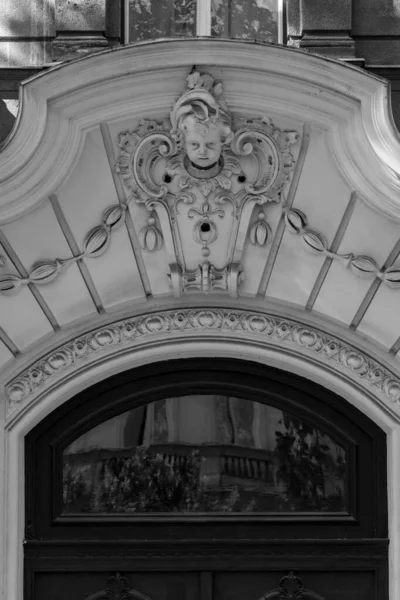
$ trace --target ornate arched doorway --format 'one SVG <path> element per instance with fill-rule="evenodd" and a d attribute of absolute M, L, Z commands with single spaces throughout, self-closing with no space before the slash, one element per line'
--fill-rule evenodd
<path fill-rule="evenodd" d="M 323 423 L 321 414 L 334 408 L 326 401 L 322 413 L 293 412 L 310 445 L 320 436 L 329 436 L 328 455 L 342 458 L 361 442 L 351 427 L 386 439 L 387 485 L 375 496 L 375 478 L 344 505 L 339 502 L 351 480 L 351 473 L 331 475 L 331 485 L 310 483 L 315 497 L 337 503 L 345 514 L 318 528 L 306 517 L 309 534 L 298 528 L 295 548 L 310 534 L 324 547 L 336 526 L 350 548 L 358 540 L 360 584 L 386 599 L 385 554 L 389 537 L 389 598 L 399 597 L 399 449 L 400 391 L 398 303 L 399 148 L 386 101 L 387 84 L 357 69 L 290 49 L 258 44 L 193 39 L 143 44 L 75 61 L 33 79 L 22 86 L 23 107 L 16 130 L 0 154 L 0 338 L 1 429 L 0 482 L 2 546 L 0 560 L 5 600 L 22 600 L 24 540 L 27 560 L 25 593 L 33 595 L 45 579 L 32 576 L 41 555 L 54 573 L 65 570 L 51 545 L 66 549 L 67 532 L 74 533 L 76 544 L 86 546 L 78 531 L 92 531 L 102 505 L 92 514 L 93 492 L 105 483 L 90 466 L 94 481 L 79 480 L 82 458 L 95 426 L 108 431 L 107 418 L 87 425 L 101 413 L 76 413 L 76 420 L 89 419 L 81 431 L 60 420 L 72 436 L 59 447 L 58 470 L 37 471 L 62 491 L 63 453 L 67 453 L 70 480 L 87 491 L 78 500 L 66 486 L 67 505 L 51 486 L 43 493 L 48 504 L 37 522 L 41 486 L 28 497 L 24 478 L 35 472 L 26 460 L 25 439 L 72 406 L 80 393 L 118 373 L 178 359 L 238 360 L 277 369 L 301 377 L 325 389 L 319 396 L 338 395 L 349 425 L 344 434 L 335 415 Z M 226 458 L 214 434 L 208 428 L 208 455 L 200 473 L 203 506 L 259 507 L 247 520 L 237 509 L 238 524 L 224 528 L 244 540 L 251 523 L 268 523 L 259 516 L 293 505 L 292 522 L 305 491 L 289 496 L 276 438 L 294 435 L 289 393 L 277 404 L 266 400 L 260 390 L 257 398 L 233 389 L 226 375 L 220 402 L 234 423 L 245 401 L 249 445 L 228 444 L 233 454 Z M 277 556 L 272 569 L 257 568 L 272 576 L 255 583 L 254 594 L 280 597 L 306 589 L 328 600 L 335 592 L 335 583 L 329 588 L 305 564 L 303 585 L 290 570 L 303 572 L 297 561 L 279 563 Z M 141 404 L 142 418 L 126 415 L 140 405 L 109 413 L 121 453 L 138 446 L 157 446 L 150 424 L 150 411 Z M 82 594 L 135 596 L 152 591 L 134 580 L 131 559 L 93 581 Z M 186 404 L 175 403 L 211 424 L 216 392 L 210 388 L 202 394 L 193 389 Z M 185 461 L 189 434 L 178 439 L 166 428 L 175 448 L 166 463 Z M 260 430 L 254 438 L 259 412 L 272 427 L 267 445 Z M 193 594 L 210 594 L 210 575 L 193 584 Z M 186 395 L 176 390 L 162 397 L 171 422 L 172 399 Z M 370 464 L 386 457 L 373 445 Z M 388 506 L 388 525 L 373 525 L 375 517 L 383 517 Z M 87 520 L 73 517 L 81 502 Z M 106 469 L 103 461 L 119 457 L 99 457 L 98 472 Z M 356 512 L 367 501 L 364 517 Z M 348 572 L 356 573 L 353 555 Z M 119 540 L 124 526 L 111 535 Z M 203 444 L 197 440 L 194 450 L 203 451 Z M 270 479 L 258 479 L 263 468 Z M 69 594 L 65 586 L 53 594 Z"/>
<path fill-rule="evenodd" d="M 179 595 L 213 600 L 238 595 L 272 598 L 322 598 L 335 600 L 357 596 L 371 600 L 387 598 L 387 558 L 386 435 L 361 412 L 331 392 L 303 378 L 251 362 L 228 359 L 204 358 L 165 361 L 123 373 L 85 390 L 41 421 L 26 438 L 26 510 L 27 536 L 25 544 L 26 599 L 42 598 L 59 598 L 148 597 L 156 600 Z"/>

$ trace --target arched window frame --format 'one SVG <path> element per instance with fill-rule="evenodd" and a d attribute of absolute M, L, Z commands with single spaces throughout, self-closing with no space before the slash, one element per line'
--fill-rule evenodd
<path fill-rule="evenodd" d="M 27 470 L 26 501 L 26 523 L 33 523 L 40 537 L 96 537 L 104 535 L 104 525 L 112 535 L 135 538 L 149 535 L 156 522 L 161 527 L 160 531 L 177 536 L 185 523 L 189 535 L 239 535 L 241 526 L 247 522 L 254 537 L 285 538 L 371 538 L 387 538 L 386 438 L 384 433 L 368 419 L 336 395 L 304 379 L 272 369 L 267 369 L 256 364 L 233 360 L 185 359 L 152 365 L 109 379 L 85 391 L 55 411 L 28 435 L 26 441 Z M 357 482 L 350 497 L 349 513 L 291 514 L 265 516 L 256 514 L 212 515 L 129 514 L 125 515 L 62 515 L 62 454 L 65 447 L 90 428 L 126 410 L 158 399 L 196 393 L 226 393 L 258 402 L 267 382 L 272 386 L 266 404 L 278 406 L 321 429 L 348 449 L 350 461 L 349 477 Z M 358 437 L 357 428 L 363 433 Z M 292 398 L 286 397 L 291 390 Z"/>

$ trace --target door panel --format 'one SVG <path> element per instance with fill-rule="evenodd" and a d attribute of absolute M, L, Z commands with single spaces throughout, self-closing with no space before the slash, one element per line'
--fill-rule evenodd
<path fill-rule="evenodd" d="M 377 584 L 373 571 L 350 572 L 344 570 L 331 572 L 303 571 L 296 575 L 292 572 L 274 571 L 260 572 L 201 572 L 197 573 L 179 572 L 168 573 L 164 572 L 127 572 L 115 574 L 104 572 L 66 573 L 38 573 L 35 578 L 35 598 L 42 600 L 126 600 L 130 598 L 136 600 L 258 600 L 265 598 L 308 600 L 375 600 Z"/>
<path fill-rule="evenodd" d="M 179 572 L 169 573 L 162 572 L 142 573 L 124 572 L 123 574 L 107 572 L 87 572 L 83 573 L 38 573 L 35 578 L 35 598 L 42 600 L 85 600 L 95 595 L 96 600 L 106 599 L 111 600 L 120 600 L 136 596 L 137 600 L 176 600 L 181 599 L 200 600 L 200 573 L 183 573 Z"/>
<path fill-rule="evenodd" d="M 320 596 L 325 600 L 374 600 L 374 573 L 368 571 L 359 573 L 342 571 L 328 572 L 303 571 L 299 573 L 304 588 Z M 273 590 L 285 590 L 285 582 L 283 582 L 283 588 L 279 588 L 279 580 L 286 575 L 275 571 L 266 573 L 232 573 L 228 572 L 216 574 L 214 580 L 214 589 L 213 600 L 259 600 L 267 593 Z M 282 599 L 291 598 L 282 591 L 281 595 Z M 293 596 L 297 599 L 306 598 L 305 590 L 302 596 Z M 287 586 L 291 586 L 291 580 L 287 580 Z M 293 581 L 293 590 L 298 588 Z"/>

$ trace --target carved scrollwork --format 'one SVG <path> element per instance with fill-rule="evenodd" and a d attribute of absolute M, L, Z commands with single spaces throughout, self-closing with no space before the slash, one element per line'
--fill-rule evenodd
<path fill-rule="evenodd" d="M 168 188 L 165 183 L 154 178 L 154 167 L 161 157 L 167 157 L 176 153 L 177 149 L 176 142 L 169 133 L 171 126 L 168 119 L 161 124 L 153 120 L 142 119 L 136 131 L 121 133 L 118 140 L 120 151 L 116 167 L 117 172 L 121 175 L 128 188 L 138 195 L 138 199 L 144 201 L 149 198 L 163 198 L 168 192 Z"/>
<path fill-rule="evenodd" d="M 205 261 L 195 270 L 189 271 L 185 271 L 183 275 L 183 284 L 184 290 L 196 290 L 208 293 L 213 290 L 228 290 L 228 268 L 218 269 L 216 268 L 207 261 Z"/>
<path fill-rule="evenodd" d="M 260 195 L 267 194 L 269 201 L 279 202 L 281 192 L 287 182 L 294 165 L 294 159 L 289 147 L 296 142 L 299 136 L 297 132 L 281 130 L 275 127 L 270 119 L 264 117 L 259 119 L 240 118 L 236 122 L 237 129 L 231 147 L 235 155 L 250 155 L 254 157 L 257 163 L 257 174 L 254 181 L 245 183 L 245 190 L 250 194 Z"/>
<path fill-rule="evenodd" d="M 160 233 L 144 228 L 141 233 L 142 246 L 148 248 L 147 235 L 153 252 L 159 248 L 156 242 L 162 236 L 170 250 L 169 263 L 179 266 L 169 276 L 174 296 L 196 286 L 198 290 L 209 291 L 215 288 L 202 274 L 205 263 L 197 269 L 185 272 L 185 258 L 182 254 L 182 232 L 191 225 L 194 242 L 201 245 L 200 253 L 204 257 L 210 256 L 210 245 L 218 239 L 219 252 L 224 243 L 228 259 L 225 272 L 232 272 L 232 281 L 223 288 L 230 291 L 240 282 L 240 262 L 248 232 L 252 243 L 266 248 L 272 234 L 265 212 L 249 230 L 254 205 L 280 201 L 282 192 L 288 182 L 295 163 L 290 147 L 298 140 L 298 132 L 278 129 L 269 118 L 233 118 L 223 98 L 222 83 L 214 81 L 212 75 L 196 72 L 187 77 L 187 89 L 176 101 L 168 118 L 161 122 L 143 119 L 136 130 L 119 134 L 120 153 L 116 168 L 135 200 L 149 211 L 155 211 L 159 214 Z M 223 230 L 233 232 L 231 240 L 226 234 L 223 243 L 220 237 L 221 228 L 213 215 L 223 219 L 232 218 L 232 226 Z M 222 211 L 219 207 L 227 202 L 232 202 L 233 212 Z M 188 283 L 202 281 L 201 285 Z M 192 207 L 186 211 L 184 204 Z"/>
<path fill-rule="evenodd" d="M 130 588 L 130 584 L 127 578 L 122 576 L 117 571 L 116 575 L 109 578 L 105 588 L 86 597 L 85 600 L 129 600 L 127 599 L 136 600 L 150 600 L 147 596 L 136 590 Z"/>
<path fill-rule="evenodd" d="M 293 571 L 290 571 L 289 574 L 284 576 L 280 581 L 277 588 L 266 593 L 260 600 L 325 600 L 322 596 L 305 588 L 301 579 L 295 575 Z"/>
<path fill-rule="evenodd" d="M 302 243 L 306 250 L 312 253 L 326 256 L 341 263 L 345 268 L 349 268 L 357 277 L 367 279 L 379 278 L 386 285 L 391 288 L 396 289 L 400 288 L 400 267 L 390 267 L 386 269 L 380 269 L 378 264 L 373 258 L 363 255 L 354 255 L 353 253 L 341 254 L 330 251 L 328 243 L 324 235 L 317 231 L 308 227 L 307 218 L 303 212 L 297 209 L 290 209 L 285 214 L 285 220 L 289 231 L 294 234 L 300 236 Z"/>

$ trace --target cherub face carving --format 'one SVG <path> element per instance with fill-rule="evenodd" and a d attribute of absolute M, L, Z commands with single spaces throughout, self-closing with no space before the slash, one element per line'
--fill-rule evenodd
<path fill-rule="evenodd" d="M 222 150 L 223 145 L 221 131 L 217 126 L 206 126 L 198 124 L 194 120 L 186 124 L 184 132 L 184 146 L 186 153 L 192 164 L 201 169 L 206 169 L 216 164 L 219 160 Z M 189 121 L 190 117 L 185 120 Z"/>
<path fill-rule="evenodd" d="M 202 178 L 207 178 L 211 176 L 211 171 L 215 176 L 222 167 L 224 161 L 220 160 L 224 147 L 231 143 L 233 136 L 231 128 L 231 118 L 227 109 L 224 105 L 221 96 L 221 84 L 214 86 L 213 79 L 209 76 L 196 74 L 197 78 L 190 84 L 192 88 L 180 97 L 171 113 L 172 134 L 178 142 L 185 156 L 185 167 L 192 176 Z M 204 174 L 197 171 L 203 170 Z"/>

